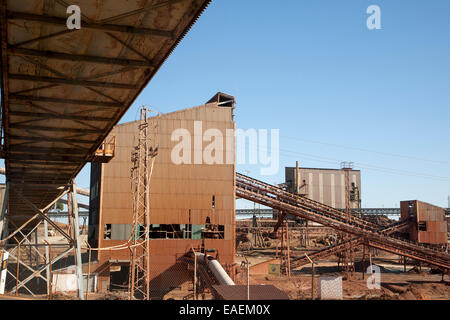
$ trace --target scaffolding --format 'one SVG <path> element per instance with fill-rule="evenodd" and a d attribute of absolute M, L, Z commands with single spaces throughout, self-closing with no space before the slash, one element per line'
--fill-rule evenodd
<path fill-rule="evenodd" d="M 152 111 L 144 105 L 141 109 L 139 127 L 139 134 L 137 143 L 131 155 L 132 168 L 131 169 L 131 183 L 133 194 L 133 211 L 132 246 L 130 246 L 130 277 L 129 284 L 130 300 L 135 299 L 150 300 L 150 240 L 149 236 L 150 224 L 150 181 L 158 148 L 152 134 L 156 133 L 156 130 L 150 130 L 149 114 Z"/>

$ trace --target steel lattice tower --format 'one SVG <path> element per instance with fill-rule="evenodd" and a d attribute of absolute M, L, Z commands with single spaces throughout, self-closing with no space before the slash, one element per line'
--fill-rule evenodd
<path fill-rule="evenodd" d="M 132 244 L 130 247 L 131 254 L 130 265 L 130 279 L 129 283 L 130 299 L 138 299 L 149 300 L 150 296 L 149 288 L 150 276 L 150 240 L 149 236 L 150 222 L 150 182 L 155 158 L 157 154 L 157 147 L 154 140 L 151 136 L 150 124 L 148 120 L 148 114 L 152 111 L 144 105 L 141 110 L 141 114 L 139 126 L 139 136 L 138 141 L 131 155 L 132 168 L 131 169 L 131 185 L 133 193 L 133 215 Z"/>

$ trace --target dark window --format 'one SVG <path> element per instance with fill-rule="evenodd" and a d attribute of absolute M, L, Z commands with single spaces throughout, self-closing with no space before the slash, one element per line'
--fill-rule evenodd
<path fill-rule="evenodd" d="M 427 231 L 427 227 L 426 222 L 418 222 L 418 227 L 419 231 Z"/>
<path fill-rule="evenodd" d="M 111 224 L 105 224 L 104 227 L 104 234 L 103 238 L 106 240 L 110 240 L 111 238 Z"/>

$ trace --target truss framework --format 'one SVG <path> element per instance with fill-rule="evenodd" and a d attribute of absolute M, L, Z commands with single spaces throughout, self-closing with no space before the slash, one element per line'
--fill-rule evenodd
<path fill-rule="evenodd" d="M 14 221 L 15 215 L 10 215 L 8 211 L 7 206 L 3 205 L 0 222 L 0 227 L 4 229 L 0 231 L 1 239 L 0 244 L 0 248 L 9 252 L 9 261 L 16 264 L 16 272 L 15 274 L 8 269 L 7 273 L 17 283 L 11 291 L 17 295 L 21 289 L 33 296 L 37 294 L 37 289 L 30 287 L 31 280 L 37 279 L 38 284 L 41 279 L 46 282 L 47 288 L 47 293 L 51 298 L 52 284 L 51 269 L 53 264 L 62 259 L 72 252 L 75 257 L 75 261 L 78 286 L 78 295 L 80 299 L 84 299 L 84 290 L 82 270 L 81 251 L 81 245 L 79 237 L 79 223 L 76 185 L 73 183 L 65 189 L 63 193 L 44 208 L 42 209 L 37 208 L 34 204 L 23 195 L 20 189 L 16 190 L 15 185 L 7 182 L 7 191 L 5 195 L 4 203 L 8 203 L 9 193 L 16 193 L 17 198 L 36 213 L 28 218 L 28 220 L 21 225 L 17 225 Z M 73 229 L 67 233 L 49 218 L 47 211 L 64 195 L 68 195 L 68 217 Z M 48 223 L 59 233 L 66 238 L 67 244 L 53 245 L 53 247 L 59 246 L 64 248 L 63 252 L 52 256 L 50 251 L 52 246 L 48 241 Z M 42 222 L 44 225 L 44 243 L 39 243 L 37 231 Z M 21 278 L 21 270 L 28 272 L 25 276 Z M 44 246 L 44 254 L 38 249 Z M 9 228 L 12 232 L 8 233 Z M 34 235 L 34 242 L 32 238 Z"/>
<path fill-rule="evenodd" d="M 133 224 L 132 233 L 133 245 L 131 249 L 129 290 L 130 294 L 130 299 L 135 299 L 150 300 L 150 240 L 149 236 L 150 224 L 150 181 L 153 169 L 155 159 L 158 149 L 152 136 L 156 128 L 150 128 L 150 123 L 148 117 L 151 110 L 144 106 L 141 108 L 141 114 L 139 126 L 139 134 L 137 144 L 131 155 L 132 164 L 131 173 L 131 182 L 133 194 Z"/>

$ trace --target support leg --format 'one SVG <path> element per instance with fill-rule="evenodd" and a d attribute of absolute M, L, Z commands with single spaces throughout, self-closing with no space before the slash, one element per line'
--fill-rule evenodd
<path fill-rule="evenodd" d="M 35 255 L 35 265 L 36 269 L 38 268 L 39 264 L 39 256 L 38 251 L 39 253 L 38 240 L 38 229 L 36 228 L 34 232 L 34 236 L 35 250 L 37 251 Z M 38 278 L 36 279 L 37 283 L 38 288 L 40 284 L 40 279 Z"/>
<path fill-rule="evenodd" d="M 50 282 L 52 281 L 50 273 L 50 266 L 49 264 L 50 260 L 50 256 L 49 247 L 47 246 L 45 246 L 45 262 L 48 266 L 46 268 L 46 275 L 47 291 L 47 295 L 50 295 Z M 48 224 L 46 220 L 44 220 L 44 240 L 47 244 L 48 242 Z"/>
<path fill-rule="evenodd" d="M 5 236 L 5 230 L 7 230 L 7 225 L 6 221 L 5 214 L 7 210 L 7 206 L 9 193 L 9 183 L 6 183 L 6 187 L 4 197 L 0 215 L 0 236 L 2 240 Z"/>
<path fill-rule="evenodd" d="M 81 248 L 81 244 L 79 236 L 79 223 L 78 208 L 76 188 L 76 184 L 73 182 L 72 188 L 72 192 L 71 196 L 72 200 L 73 220 L 73 225 L 74 227 L 73 234 L 75 242 L 76 259 L 76 270 L 78 286 L 78 295 L 80 300 L 84 300 L 85 297 L 84 294 L 83 276 L 82 271 Z"/>

